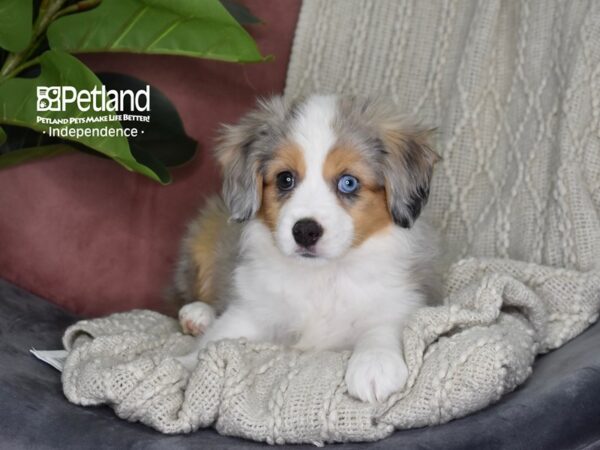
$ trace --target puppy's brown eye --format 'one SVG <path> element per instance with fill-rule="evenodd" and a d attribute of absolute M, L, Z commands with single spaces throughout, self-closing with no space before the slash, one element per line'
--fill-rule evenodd
<path fill-rule="evenodd" d="M 278 174 L 276 178 L 276 183 L 278 188 L 282 191 L 288 191 L 294 188 L 295 183 L 295 179 L 293 174 L 289 171 L 285 171 Z"/>

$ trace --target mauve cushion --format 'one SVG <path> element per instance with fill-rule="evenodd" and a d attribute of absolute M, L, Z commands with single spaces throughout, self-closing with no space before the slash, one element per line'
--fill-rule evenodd
<path fill-rule="evenodd" d="M 126 449 L 250 449 L 267 445 L 219 435 L 212 429 L 203 429 L 187 435 L 164 435 L 146 426 L 119 419 L 109 407 L 81 407 L 68 402 L 62 392 L 59 372 L 36 359 L 27 351 L 32 347 L 39 349 L 60 349 L 60 338 L 65 328 L 75 321 L 76 317 L 0 279 L 0 406 L 0 449 Z M 329 447 L 334 450 L 375 449 L 387 450 L 398 449 L 508 449 L 512 450 L 549 449 L 585 449 L 600 448 L 600 359 L 600 324 L 597 324 L 563 347 L 538 359 L 531 377 L 524 385 L 501 399 L 499 403 L 474 414 L 443 425 L 397 432 L 388 438 L 375 443 L 343 444 Z M 270 448 L 315 449 L 311 445 Z"/>
<path fill-rule="evenodd" d="M 242 65 L 180 57 L 110 54 L 84 55 L 80 58 L 96 71 L 112 71 L 133 75 L 157 87 L 173 102 L 182 118 L 187 133 L 199 142 L 199 155 L 190 164 L 174 171 L 174 184 L 162 186 L 142 176 L 128 172 L 114 162 L 83 154 L 72 154 L 30 163 L 0 171 L 0 276 L 81 315 L 92 316 L 139 307 L 161 309 L 161 294 L 168 281 L 185 224 L 195 213 L 205 197 L 218 190 L 220 182 L 210 151 L 218 123 L 233 121 L 254 105 L 256 97 L 282 93 L 300 1 L 271 2 L 250 0 L 243 2 L 266 24 L 249 27 L 263 54 L 275 55 L 274 61 L 260 64 Z"/>

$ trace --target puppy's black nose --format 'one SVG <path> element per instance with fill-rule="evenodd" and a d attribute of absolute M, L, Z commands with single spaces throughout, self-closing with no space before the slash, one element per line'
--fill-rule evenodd
<path fill-rule="evenodd" d="M 292 233 L 295 240 L 298 244 L 304 247 L 309 247 L 315 244 L 323 234 L 323 229 L 314 219 L 302 219 L 295 223 L 292 229 Z"/>

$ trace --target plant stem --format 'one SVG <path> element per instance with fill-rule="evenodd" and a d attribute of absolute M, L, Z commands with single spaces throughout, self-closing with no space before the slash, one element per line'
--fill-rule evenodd
<path fill-rule="evenodd" d="M 64 8 L 56 13 L 52 19 L 53 21 L 65 15 L 73 13 L 78 12 L 86 11 L 94 8 L 100 4 L 103 0 L 82 0 L 77 3 Z"/>
<path fill-rule="evenodd" d="M 40 6 L 37 18 L 34 24 L 33 29 L 32 37 L 29 44 L 26 49 L 20 52 L 10 54 L 7 58 L 0 72 L 0 83 L 15 76 L 23 69 L 32 65 L 28 63 L 23 64 L 37 48 L 41 42 L 47 28 L 66 0 L 43 0 Z"/>
<path fill-rule="evenodd" d="M 27 68 L 35 65 L 39 63 L 40 58 L 36 57 L 18 66 L 12 71 L 7 74 L 3 79 L 9 79 L 13 77 L 22 71 Z"/>

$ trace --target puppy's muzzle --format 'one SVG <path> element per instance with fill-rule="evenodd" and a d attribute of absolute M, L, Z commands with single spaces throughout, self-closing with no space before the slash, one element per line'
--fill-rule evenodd
<path fill-rule="evenodd" d="M 292 229 L 293 237 L 297 244 L 305 248 L 310 248 L 316 244 L 323 234 L 323 229 L 319 223 L 312 219 L 301 219 L 295 223 Z"/>

